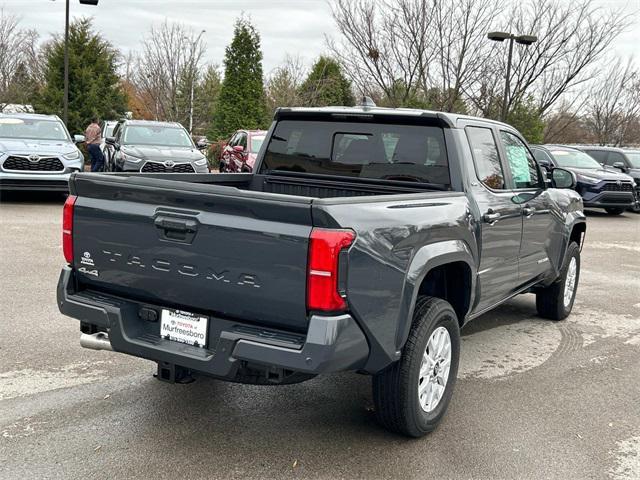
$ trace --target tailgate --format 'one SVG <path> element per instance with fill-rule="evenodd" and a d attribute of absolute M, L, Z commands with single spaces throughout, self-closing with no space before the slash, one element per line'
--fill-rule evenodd
<path fill-rule="evenodd" d="M 301 331 L 306 329 L 306 274 L 308 239 L 311 231 L 311 199 L 239 190 L 235 188 L 144 178 L 129 177 L 118 182 L 85 177 L 76 176 L 73 187 L 78 197 L 75 205 L 73 230 L 74 262 L 80 281 L 88 287 L 154 303 L 197 312 L 210 313 Z"/>

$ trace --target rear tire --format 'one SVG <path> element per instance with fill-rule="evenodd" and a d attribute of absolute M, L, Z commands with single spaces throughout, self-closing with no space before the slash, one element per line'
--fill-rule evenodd
<path fill-rule="evenodd" d="M 625 209 L 623 208 L 608 207 L 604 209 L 607 213 L 608 214 L 613 216 L 622 214 L 623 213 Z"/>
<path fill-rule="evenodd" d="M 574 303 L 580 276 L 580 249 L 577 243 L 571 242 L 566 253 L 564 263 L 559 276 L 553 284 L 536 292 L 536 306 L 538 314 L 544 318 L 557 321 L 565 319 L 571 312 Z"/>
<path fill-rule="evenodd" d="M 441 299 L 421 295 L 417 300 L 411 329 L 400 360 L 394 363 L 373 377 L 373 396 L 377 419 L 388 430 L 412 437 L 420 437 L 434 430 L 443 418 L 453 393 L 459 363 L 460 339 L 458 319 L 455 312 L 449 303 Z"/>

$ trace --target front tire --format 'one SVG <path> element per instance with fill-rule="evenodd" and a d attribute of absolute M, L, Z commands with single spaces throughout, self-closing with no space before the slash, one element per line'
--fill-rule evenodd
<path fill-rule="evenodd" d="M 614 216 L 622 214 L 624 212 L 624 208 L 623 208 L 607 207 L 609 208 L 605 208 L 605 210 L 607 213 L 608 214 Z"/>
<path fill-rule="evenodd" d="M 452 396 L 458 370 L 460 346 L 459 324 L 456 313 L 448 302 L 437 298 L 422 296 L 417 300 L 411 329 L 400 360 L 373 377 L 373 396 L 377 419 L 386 429 L 412 437 L 420 437 L 434 430 L 442 420 Z"/>
<path fill-rule="evenodd" d="M 566 253 L 564 263 L 559 276 L 553 284 L 536 292 L 536 306 L 538 313 L 541 317 L 557 321 L 565 319 L 571 312 L 574 303 L 578 285 L 580 273 L 580 249 L 577 243 L 571 242 Z"/>

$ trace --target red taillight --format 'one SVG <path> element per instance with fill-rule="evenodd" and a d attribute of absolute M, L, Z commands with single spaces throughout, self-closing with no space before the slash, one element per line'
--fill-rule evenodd
<path fill-rule="evenodd" d="M 308 310 L 337 311 L 346 309 L 346 302 L 339 292 L 338 277 L 339 260 L 340 252 L 350 246 L 355 238 L 355 233 L 350 230 L 336 230 L 313 228 L 310 237 L 307 276 L 307 306 Z"/>
<path fill-rule="evenodd" d="M 73 195 L 69 195 L 63 207 L 63 219 L 62 226 L 63 234 L 62 239 L 64 258 L 70 265 L 73 261 L 73 237 L 72 233 L 73 225 L 73 215 L 74 207 L 77 197 Z"/>

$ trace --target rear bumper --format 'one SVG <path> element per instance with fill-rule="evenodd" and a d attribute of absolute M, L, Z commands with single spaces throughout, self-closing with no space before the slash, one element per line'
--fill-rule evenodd
<path fill-rule="evenodd" d="M 68 191 L 68 184 L 70 173 L 62 174 L 23 174 L 0 172 L 0 190 L 28 190 L 51 191 Z"/>
<path fill-rule="evenodd" d="M 596 194 L 583 194 L 583 202 L 585 207 L 591 207 L 606 208 L 610 207 L 615 208 L 627 208 L 633 206 L 634 202 L 634 193 L 630 191 L 628 192 L 612 192 L 609 191 Z"/>
<path fill-rule="evenodd" d="M 232 381 L 238 381 L 237 372 L 244 363 L 280 368 L 313 375 L 330 372 L 361 369 L 364 365 L 370 351 L 365 336 L 353 318 L 347 314 L 329 317 L 315 315 L 310 318 L 307 335 L 260 327 L 251 324 L 210 316 L 207 348 L 200 348 L 160 338 L 160 322 L 141 319 L 140 312 L 142 307 L 160 312 L 162 307 L 138 302 L 87 290 L 76 292 L 73 270 L 65 266 L 60 275 L 57 292 L 58 307 L 62 313 L 95 327 L 95 331 L 108 331 L 111 347 L 115 351 L 158 362 L 164 362 Z"/>

